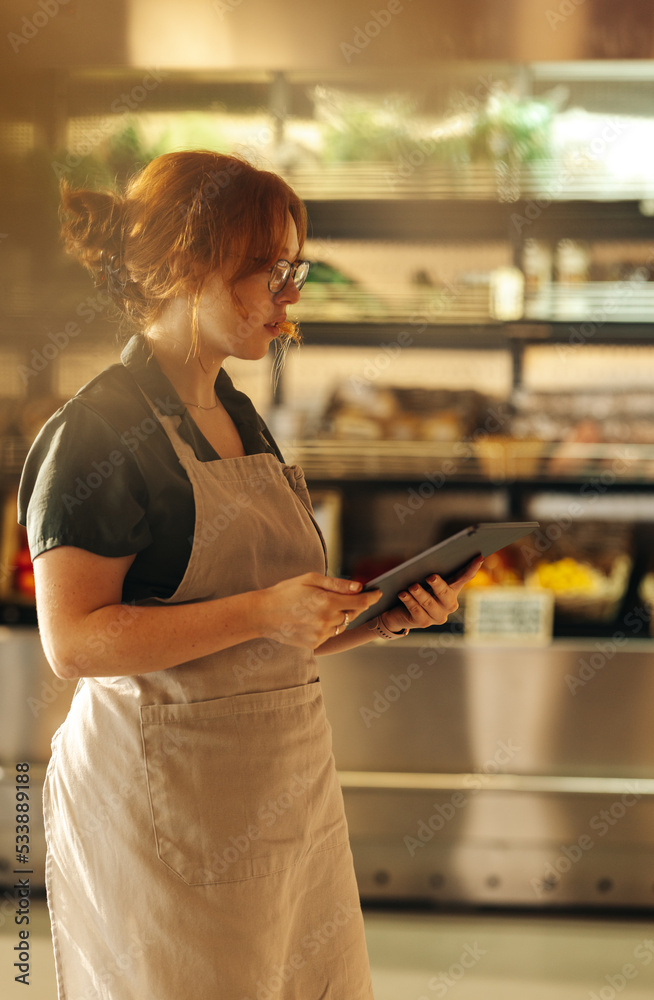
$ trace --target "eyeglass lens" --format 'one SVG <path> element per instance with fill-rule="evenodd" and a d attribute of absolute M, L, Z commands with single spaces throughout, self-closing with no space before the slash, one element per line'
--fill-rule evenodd
<path fill-rule="evenodd" d="M 291 264 L 287 261 L 281 260 L 275 263 L 272 268 L 269 283 L 270 290 L 274 293 L 281 291 L 292 274 L 294 283 L 297 289 L 300 290 L 306 281 L 309 271 L 310 265 L 310 261 L 301 261 Z"/>

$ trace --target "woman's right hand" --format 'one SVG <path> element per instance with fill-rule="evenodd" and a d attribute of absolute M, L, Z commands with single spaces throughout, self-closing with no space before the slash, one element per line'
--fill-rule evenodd
<path fill-rule="evenodd" d="M 336 629 L 344 624 L 346 611 L 350 622 L 381 598 L 381 590 L 361 592 L 361 583 L 340 578 L 325 576 L 314 571 L 280 582 L 259 592 L 261 602 L 260 609 L 262 615 L 261 632 L 268 638 L 291 645 L 314 649 L 336 634 Z"/>
<path fill-rule="evenodd" d="M 56 675 L 64 679 L 96 676 L 129 676 L 162 670 L 266 636 L 288 644 L 314 649 L 335 634 L 335 629 L 343 624 L 346 610 L 352 619 L 380 597 L 380 592 L 362 593 L 360 584 L 311 572 L 267 588 L 204 601 L 155 605 L 123 603 L 124 578 L 135 556 L 105 557 L 72 546 L 58 546 L 35 557 L 34 564 L 40 634 L 46 655 Z"/>

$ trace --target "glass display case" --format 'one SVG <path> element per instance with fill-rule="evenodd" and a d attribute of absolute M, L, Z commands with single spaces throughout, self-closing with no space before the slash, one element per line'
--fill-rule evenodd
<path fill-rule="evenodd" d="M 0 480 L 9 510 L 24 456 L 37 429 L 58 404 L 119 354 L 108 303 L 57 245 L 57 181 L 105 183 L 164 150 L 197 145 L 240 152 L 286 177 L 306 201 L 310 222 L 306 255 L 316 262 L 297 309 L 305 342 L 290 351 L 278 386 L 271 380 L 272 356 L 253 366 L 226 364 L 269 421 L 287 459 L 301 463 L 329 530 L 332 571 L 367 579 L 459 526 L 479 520 L 538 519 L 542 529 L 530 545 L 487 568 L 486 587 L 541 585 L 555 591 L 554 635 L 547 647 L 482 648 L 465 642 L 465 601 L 448 626 L 388 647 L 374 643 L 339 660 L 325 679 L 362 890 L 368 896 L 531 904 L 650 905 L 654 862 L 646 831 L 650 827 L 652 746 L 645 712 L 625 753 L 628 710 L 649 704 L 654 555 L 654 423 L 650 389 L 654 367 L 652 326 L 654 183 L 651 173 L 653 63 L 638 64 L 453 64 L 432 72 L 399 73 L 392 93 L 382 72 L 199 74 L 170 71 L 144 81 L 145 71 L 56 73 L 47 103 L 36 100 L 47 80 L 27 81 L 0 133 L 2 187 L 12 192 L 0 233 Z M 35 624 L 31 600 L 16 593 L 15 580 L 29 581 L 23 542 L 5 515 L 0 619 L 8 626 Z M 564 871 L 560 843 L 578 839 L 596 815 L 635 794 L 626 819 L 588 857 Z M 434 814 L 434 803 L 457 814 L 412 855 L 402 840 Z M 426 678 L 389 711 L 381 710 L 388 689 L 416 662 Z M 485 784 L 471 809 L 452 807 L 453 797 L 481 775 Z M 627 871 L 634 850 L 643 875 L 637 886 Z M 496 761 L 500 745 L 528 748 Z M 380 714 L 367 727 L 360 707 Z M 566 677 L 584 681 L 573 693 Z"/>

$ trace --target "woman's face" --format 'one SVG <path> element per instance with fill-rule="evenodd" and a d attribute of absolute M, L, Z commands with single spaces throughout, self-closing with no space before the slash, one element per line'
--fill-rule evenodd
<path fill-rule="evenodd" d="M 254 360 L 264 357 L 272 340 L 279 334 L 279 325 L 285 321 L 287 307 L 298 302 L 300 294 L 290 276 L 282 291 L 272 294 L 268 288 L 269 270 L 265 269 L 238 282 L 235 291 L 242 305 L 243 314 L 237 308 L 219 273 L 214 274 L 206 284 L 199 302 L 198 311 L 201 351 L 206 347 L 207 352 L 249 360 Z M 300 250 L 295 222 L 289 214 L 283 249 L 280 256 L 292 263 L 297 259 Z"/>

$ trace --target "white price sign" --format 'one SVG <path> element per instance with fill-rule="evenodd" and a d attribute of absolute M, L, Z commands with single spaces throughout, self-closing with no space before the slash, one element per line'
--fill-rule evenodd
<path fill-rule="evenodd" d="M 478 643 L 546 644 L 551 640 L 554 605 L 554 595 L 552 590 L 520 587 L 498 587 L 466 590 L 464 617 L 464 636 L 466 641 Z"/>

